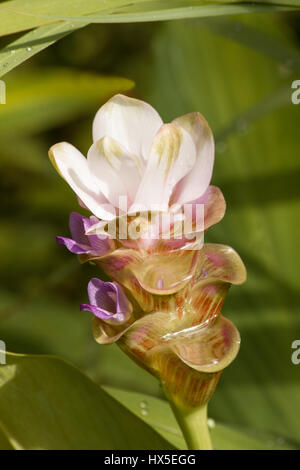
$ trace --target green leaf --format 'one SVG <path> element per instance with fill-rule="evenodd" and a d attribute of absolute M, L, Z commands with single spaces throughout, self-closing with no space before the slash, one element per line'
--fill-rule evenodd
<path fill-rule="evenodd" d="M 212 5 L 209 1 L 189 0 L 191 1 L 181 0 L 155 0 L 157 1 L 134 2 L 128 7 L 121 8 L 112 12 L 107 12 L 101 16 L 96 14 L 84 18 L 91 23 L 112 23 L 135 22 L 161 21 L 194 18 L 203 18 L 228 15 L 247 14 L 251 13 L 266 12 L 270 13 L 275 11 L 282 12 L 296 10 L 300 8 L 299 1 L 296 0 L 294 6 L 283 1 L 271 3 L 256 1 L 258 2 L 241 2 L 240 3 L 219 1 Z M 82 19 L 75 17 L 62 17 L 61 19 L 72 21 L 82 21 Z"/>
<path fill-rule="evenodd" d="M 0 50 L 0 76 L 3 76 L 10 71 L 39 52 L 63 37 L 85 26 L 85 23 L 81 23 L 76 25 L 68 22 L 60 22 L 58 23 L 42 26 L 33 30 L 25 34 L 16 40 L 8 44 L 7 46 Z"/>
<path fill-rule="evenodd" d="M 259 0 L 249 3 L 245 1 L 238 4 L 234 1 L 220 1 L 213 5 L 207 0 L 136 0 L 131 2 L 129 7 L 128 0 L 112 0 L 108 2 L 104 0 L 87 0 L 83 2 L 79 0 L 32 0 L 28 1 L 20 0 L 12 0 L 0 4 L 0 13 L 2 20 L 0 30 L 0 35 L 10 34 L 16 32 L 63 20 L 88 22 L 145 21 L 152 21 L 202 16 L 225 15 L 239 13 L 248 13 L 258 11 L 290 10 L 300 7 L 299 0 L 281 0 L 263 1 Z"/>
<path fill-rule="evenodd" d="M 13 447 L 17 449 L 65 449 L 70 450 L 91 449 L 169 449 L 173 447 L 148 425 L 129 411 L 74 367 L 57 358 L 44 356 L 30 356 L 7 354 L 7 365 L 0 366 L 0 426 L 4 431 Z"/>
<path fill-rule="evenodd" d="M 14 33 L 16 32 L 34 28 L 43 25 L 57 22 L 60 17 L 69 16 L 86 15 L 97 12 L 108 10 L 108 4 L 107 0 L 85 0 L 83 3 L 82 0 L 12 0 L 0 3 L 0 13 L 1 19 L 0 36 Z M 128 4 L 128 0 L 109 0 L 109 10 Z M 82 17 L 81 21 L 85 22 Z"/>
<path fill-rule="evenodd" d="M 152 75 L 147 88 L 139 91 L 162 115 L 167 122 L 179 115 L 193 111 L 200 111 L 208 120 L 217 138 L 215 168 L 212 182 L 223 190 L 227 204 L 227 211 L 223 220 L 206 234 L 206 241 L 229 244 L 238 251 L 245 263 L 248 271 L 248 279 L 244 286 L 232 288 L 223 308 L 223 314 L 231 319 L 240 331 L 242 340 L 240 352 L 233 364 L 225 370 L 209 407 L 209 412 L 219 421 L 260 430 L 276 432 L 280 438 L 291 438 L 300 442 L 299 424 L 300 408 L 299 396 L 300 392 L 299 367 L 291 363 L 292 342 L 300 337 L 299 278 L 300 252 L 299 248 L 300 226 L 298 221 L 300 209 L 299 186 L 299 107 L 291 103 L 291 82 L 300 77 L 286 61 L 279 61 L 247 46 L 244 34 L 242 44 L 215 35 L 208 31 L 205 22 L 197 21 L 197 28 L 191 27 L 191 23 L 175 22 L 163 25 L 157 35 L 152 52 L 153 60 L 144 71 L 151 70 Z M 276 29 L 275 39 L 284 34 L 290 47 L 294 47 L 289 28 L 275 16 L 268 18 L 257 15 L 248 18 L 252 33 L 255 29 L 269 31 Z"/>
<path fill-rule="evenodd" d="M 219 4 L 211 4 L 202 0 L 174 0 L 161 0 L 157 1 L 141 0 L 133 2 L 128 7 L 128 2 L 123 0 L 110 0 L 109 9 L 105 1 L 90 0 L 83 3 L 78 1 L 65 0 L 62 2 L 58 0 L 50 1 L 32 0 L 27 4 L 20 0 L 12 0 L 0 5 L 0 12 L 2 19 L 0 30 L 0 36 L 32 28 L 36 28 L 9 44 L 0 51 L 0 76 L 4 75 L 23 62 L 63 37 L 91 23 L 119 23 L 172 20 L 177 19 L 203 17 L 211 17 L 247 13 L 281 11 L 288 11 L 300 8 L 298 0 L 282 0 L 271 2 L 233 3 L 220 1 Z M 70 16 L 78 14 L 82 16 Z"/>
<path fill-rule="evenodd" d="M 138 416 L 155 429 L 159 434 L 170 442 L 176 447 L 180 449 L 186 449 L 186 445 L 181 431 L 170 407 L 168 403 L 164 400 L 139 393 L 131 392 L 110 387 L 105 387 L 108 393 L 129 409 L 133 413 Z M 259 450 L 270 449 L 274 450 L 285 449 L 295 449 L 294 443 L 289 442 L 285 442 L 272 434 L 263 433 L 247 430 L 240 429 L 218 423 L 211 419 L 208 421 L 214 449 L 231 450 Z"/>
<path fill-rule="evenodd" d="M 130 90 L 134 85 L 133 81 L 123 78 L 106 76 L 69 69 L 61 68 L 44 68 L 13 76 L 12 74 L 6 81 L 7 104 L 0 108 L 0 134 L 20 133 L 24 134 L 40 132 L 68 121 L 77 116 L 91 111 L 95 112 L 101 104 L 113 94 Z"/>

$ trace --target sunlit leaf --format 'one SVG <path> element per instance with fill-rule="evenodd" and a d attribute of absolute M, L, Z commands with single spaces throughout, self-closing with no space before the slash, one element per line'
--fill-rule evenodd
<path fill-rule="evenodd" d="M 7 365 L 0 366 L 0 425 L 8 439 L 16 449 L 65 449 L 69 450 L 92 449 L 169 449 L 173 447 L 149 426 L 120 404 L 78 370 L 61 360 L 52 357 L 15 355 L 8 354 L 7 359 Z"/>
<path fill-rule="evenodd" d="M 0 51 L 0 76 L 4 75 L 23 62 L 63 37 L 91 23 L 120 23 L 154 21 L 174 20 L 174 19 L 210 17 L 247 13 L 281 11 L 292 11 L 300 8 L 299 0 L 279 0 L 247 2 L 225 2 L 220 0 L 215 5 L 206 0 L 135 0 L 128 5 L 128 0 L 110 0 L 109 5 L 106 1 L 88 0 L 84 2 L 69 0 L 56 0 L 52 1 L 36 0 L 26 3 L 21 0 L 11 0 L 0 5 L 0 12 L 2 20 L 0 28 L 0 36 L 29 29 L 36 28 L 9 44 Z"/>
<path fill-rule="evenodd" d="M 1 19 L 0 36 L 37 27 L 43 25 L 57 22 L 60 17 L 68 16 L 87 15 L 97 12 L 109 10 L 128 4 L 128 0 L 109 0 L 109 4 L 106 0 L 86 0 L 83 2 L 80 0 L 32 0 L 28 1 L 20 0 L 11 0 L 0 4 L 0 13 Z"/>
<path fill-rule="evenodd" d="M 223 15 L 261 11 L 288 10 L 300 8 L 299 0 L 279 0 L 263 1 L 259 0 L 249 3 L 245 1 L 238 4 L 234 1 L 220 1 L 213 5 L 207 0 L 133 0 L 129 4 L 128 0 L 112 0 L 108 2 L 104 0 L 88 0 L 84 2 L 71 0 L 33 0 L 26 2 L 19 0 L 12 0 L 0 4 L 0 12 L 2 20 L 0 30 L 0 35 L 10 34 L 16 32 L 63 20 L 97 22 L 110 22 L 121 21 L 125 22 L 136 21 L 152 21 L 193 17 Z"/>
<path fill-rule="evenodd" d="M 212 5 L 209 1 L 201 0 L 192 0 L 188 1 L 184 0 L 159 0 L 151 1 L 132 2 L 130 6 L 118 9 L 111 14 L 108 12 L 101 15 L 94 14 L 85 18 L 92 23 L 111 23 L 134 22 L 159 21 L 174 20 L 190 18 L 203 18 L 228 15 L 247 14 L 261 12 L 271 12 L 275 11 L 282 12 L 295 10 L 299 8 L 299 4 L 298 0 L 295 1 L 295 7 L 291 4 L 283 2 L 256 2 L 250 3 L 246 1 L 237 3 L 219 1 Z M 81 19 L 74 17 L 64 17 L 65 20 L 79 21 Z"/>
<path fill-rule="evenodd" d="M 169 404 L 164 400 L 144 394 L 126 391 L 110 387 L 106 387 L 107 392 L 118 400 L 133 413 L 138 416 L 155 429 L 159 434 L 170 442 L 179 449 L 186 449 L 186 445 L 181 431 L 177 423 Z M 271 434 L 237 428 L 220 423 L 216 423 L 213 419 L 209 418 L 208 424 L 209 424 L 214 449 L 230 450 L 255 450 L 270 449 L 274 450 L 283 449 L 294 449 L 296 445 L 290 442 L 286 442 Z"/>

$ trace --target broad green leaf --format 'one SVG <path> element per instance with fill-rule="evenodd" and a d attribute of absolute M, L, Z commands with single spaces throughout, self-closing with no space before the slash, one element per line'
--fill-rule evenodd
<path fill-rule="evenodd" d="M 233 364 L 225 370 L 208 410 L 218 421 L 277 433 L 280 438 L 289 438 L 300 441 L 299 425 L 300 407 L 300 368 L 291 362 L 291 343 L 300 337 L 299 278 L 300 252 L 299 248 L 300 226 L 298 219 L 300 209 L 299 186 L 299 108 L 291 103 L 291 83 L 299 76 L 284 63 L 278 62 L 244 45 L 208 32 L 205 23 L 197 22 L 197 29 L 189 23 L 172 22 L 161 27 L 153 47 L 153 60 L 149 65 L 152 75 L 143 97 L 159 110 L 165 121 L 190 111 L 200 111 L 208 120 L 217 139 L 215 168 L 212 182 L 222 188 L 227 202 L 227 211 L 224 219 L 207 233 L 205 240 L 232 245 L 244 259 L 248 272 L 248 279 L 245 285 L 231 290 L 223 308 L 223 314 L 233 320 L 241 332 L 242 342 L 240 352 Z M 269 20 L 259 15 L 247 18 L 253 28 L 269 30 Z M 270 20 L 293 46 L 288 29 L 274 16 Z"/>
<path fill-rule="evenodd" d="M 33 132 L 37 133 L 52 127 L 56 127 L 72 118 L 90 111 L 96 112 L 100 104 L 116 93 L 130 90 L 134 85 L 132 81 L 124 78 L 104 76 L 65 68 L 45 68 L 34 71 L 10 76 L 6 81 L 7 97 L 5 106 L 0 107 L 0 134 L 8 135 L 10 133 L 16 134 Z"/>
<path fill-rule="evenodd" d="M 63 37 L 91 23 L 122 23 L 148 21 L 158 21 L 187 18 L 233 15 L 247 13 L 293 10 L 300 7 L 298 1 L 281 0 L 268 3 L 259 1 L 248 4 L 221 2 L 217 4 L 196 0 L 185 1 L 181 0 L 161 0 L 157 1 L 141 0 L 133 2 L 129 5 L 125 0 L 110 0 L 109 9 L 106 1 L 99 2 L 94 0 L 83 2 L 66 0 L 62 2 L 57 0 L 49 2 L 36 0 L 26 3 L 20 0 L 11 0 L 0 6 L 0 12 L 2 16 L 2 23 L 0 27 L 0 36 L 32 28 L 36 28 L 9 44 L 0 51 L 0 76 L 4 75 L 17 66 L 39 52 Z M 77 14 L 84 16 L 69 16 Z M 92 13 L 92 16 L 85 16 Z"/>
<path fill-rule="evenodd" d="M 119 403 L 77 369 L 61 360 L 53 357 L 41 356 L 30 356 L 7 354 L 7 365 L 0 366 L 0 426 L 15 449 L 64 449 L 68 450 L 93 449 L 169 449 L 173 447 L 149 426 Z"/>
<path fill-rule="evenodd" d="M 70 361 L 85 371 L 92 378 L 100 383 L 156 395 L 160 393 L 159 383 L 154 377 L 131 361 L 116 345 L 101 347 L 93 340 L 90 315 L 86 312 L 79 312 L 79 304 L 86 300 L 86 286 L 90 277 L 100 275 L 97 271 L 88 266 L 84 274 L 77 260 L 66 255 L 64 263 L 58 266 L 43 279 L 32 279 L 26 295 L 20 293 L 18 297 L 10 295 L 2 289 L 0 293 L 0 338 L 5 341 L 8 349 L 18 352 L 51 354 L 56 355 Z M 28 245 L 26 256 L 19 253 L 20 262 L 25 272 L 20 272 L 20 284 L 26 272 L 28 273 L 32 259 L 45 259 L 41 269 L 35 261 L 35 270 L 47 270 L 47 255 L 53 257 L 61 252 L 55 243 L 55 234 L 51 235 L 44 249 L 39 248 L 36 242 L 32 248 L 28 241 L 33 236 L 31 231 L 28 235 L 23 233 L 24 244 Z M 72 279 L 81 293 L 81 297 L 75 300 L 70 304 L 60 302 L 58 298 L 59 290 L 64 288 L 67 279 Z M 3 263 L 2 269 L 8 271 L 11 261 L 12 246 L 0 241 L 0 247 L 6 247 L 8 254 Z M 2 223 L 0 229 L 4 239 L 14 239 L 12 231 L 5 230 Z M 55 298 L 49 296 L 49 289 L 56 293 Z M 64 331 L 69 331 L 67 336 Z"/>
<path fill-rule="evenodd" d="M 0 13 L 1 19 L 0 36 L 37 27 L 43 25 L 57 22 L 60 17 L 67 16 L 86 15 L 97 12 L 109 10 L 128 4 L 128 0 L 103 0 L 85 0 L 83 3 L 82 0 L 13 0 L 0 3 Z"/>
<path fill-rule="evenodd" d="M 170 407 L 168 403 L 164 400 L 139 393 L 126 391 L 109 387 L 105 387 L 109 394 L 118 400 L 133 413 L 138 416 L 155 429 L 159 434 L 170 442 L 179 449 L 186 449 L 186 445 L 181 431 Z M 274 450 L 295 448 L 294 444 L 283 440 L 271 434 L 269 434 L 236 428 L 219 423 L 209 418 L 208 422 L 214 449 L 231 450 L 257 450 L 270 449 Z"/>
<path fill-rule="evenodd" d="M 161 21 L 194 18 L 203 18 L 228 15 L 247 14 L 252 13 L 263 12 L 270 13 L 276 11 L 281 12 L 297 10 L 300 6 L 298 0 L 294 7 L 283 2 L 275 2 L 269 4 L 265 2 L 255 2 L 251 3 L 245 2 L 241 2 L 237 3 L 233 2 L 217 2 L 213 5 L 208 1 L 190 0 L 192 1 L 178 0 L 155 0 L 139 4 L 139 2 L 132 3 L 129 7 L 121 8 L 112 13 L 108 12 L 101 15 L 96 14 L 86 17 L 85 20 L 94 23 L 112 23 L 135 22 Z M 82 21 L 82 19 L 75 17 L 62 17 L 61 19 L 72 21 Z"/>
<path fill-rule="evenodd" d="M 280 0 L 264 1 L 258 0 L 249 4 L 245 1 L 238 4 L 234 1 L 225 2 L 221 1 L 214 5 L 204 0 L 164 0 L 160 1 L 146 0 L 136 0 L 131 2 L 129 8 L 127 0 L 112 0 L 108 2 L 104 0 L 87 0 L 83 2 L 79 0 L 33 0 L 29 1 L 19 0 L 12 0 L 0 4 L 0 13 L 2 20 L 0 30 L 0 35 L 9 34 L 65 19 L 73 21 L 93 22 L 138 21 L 152 21 L 202 16 L 227 15 L 229 14 L 291 9 L 300 7 L 299 0 Z"/>

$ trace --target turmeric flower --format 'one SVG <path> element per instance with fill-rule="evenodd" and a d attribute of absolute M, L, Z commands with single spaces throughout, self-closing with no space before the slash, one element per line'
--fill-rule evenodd
<path fill-rule="evenodd" d="M 148 103 L 121 95 L 116 95 L 100 108 L 95 117 L 93 125 L 93 143 L 86 158 L 71 144 L 64 142 L 52 146 L 49 153 L 52 162 L 61 175 L 68 183 L 83 204 L 94 216 L 107 221 L 119 216 L 122 204 L 125 199 L 130 213 L 155 209 L 164 211 L 201 198 L 209 205 L 212 198 L 217 199 L 222 207 L 218 208 L 218 216 L 224 212 L 224 202 L 218 188 L 208 189 L 212 173 L 214 158 L 214 143 L 211 131 L 205 119 L 198 113 L 190 113 L 175 119 L 172 123 L 164 124 L 156 111 Z"/>
<path fill-rule="evenodd" d="M 111 278 L 113 282 L 105 282 L 93 277 L 88 286 L 89 302 L 80 308 L 93 313 L 93 328 L 95 339 L 102 344 L 116 343 L 126 354 L 160 380 L 178 419 L 190 448 L 210 448 L 209 436 L 203 424 L 206 420 L 206 406 L 216 386 L 222 371 L 237 356 L 240 340 L 239 333 L 231 321 L 221 316 L 221 308 L 229 286 L 245 282 L 246 272 L 239 255 L 229 246 L 203 243 L 203 234 L 211 226 L 221 220 L 225 211 L 225 201 L 219 188 L 210 185 L 214 159 L 214 143 L 212 133 L 206 120 L 198 113 L 190 113 L 176 119 L 169 124 L 164 124 L 156 111 L 149 104 L 117 94 L 99 109 L 93 124 L 93 143 L 86 158 L 69 143 L 60 143 L 52 146 L 49 153 L 52 163 L 76 194 L 80 204 L 93 214 L 88 218 L 73 212 L 70 217 L 71 238 L 57 237 L 57 241 L 79 256 L 80 262 L 91 261 Z M 194 416 L 197 416 L 201 438 L 195 438 Z M 189 230 L 180 230 L 187 221 Z M 111 232 L 112 221 L 116 230 Z"/>

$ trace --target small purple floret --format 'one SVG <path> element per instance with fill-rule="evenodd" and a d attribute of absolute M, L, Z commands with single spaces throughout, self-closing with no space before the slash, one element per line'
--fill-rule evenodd
<path fill-rule="evenodd" d="M 89 228 L 100 222 L 94 215 L 89 218 L 85 217 L 78 213 L 72 212 L 69 219 L 69 226 L 72 238 L 64 237 L 60 236 L 56 237 L 57 242 L 59 245 L 63 245 L 71 252 L 78 255 L 82 254 L 86 254 L 97 257 L 98 256 L 102 256 L 112 250 L 114 243 L 108 236 L 94 235 L 85 235 Z"/>
<path fill-rule="evenodd" d="M 109 320 L 115 323 L 123 323 L 127 321 L 132 311 L 132 307 L 125 294 L 121 286 L 115 282 L 105 282 L 93 277 L 88 285 L 88 293 L 90 304 L 82 304 L 80 307 L 81 310 L 85 310 L 90 312 L 102 320 Z"/>

